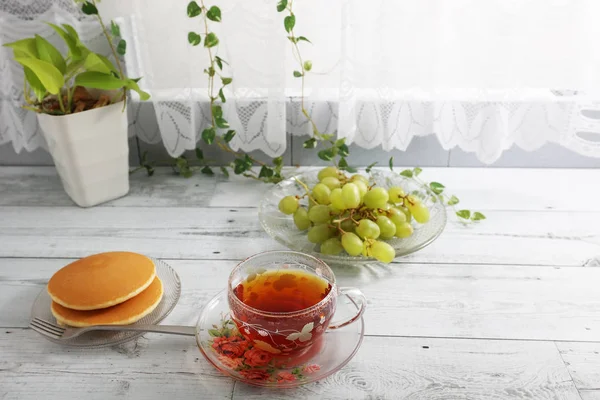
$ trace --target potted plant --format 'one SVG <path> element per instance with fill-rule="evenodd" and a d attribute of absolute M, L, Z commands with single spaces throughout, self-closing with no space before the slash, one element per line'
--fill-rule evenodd
<path fill-rule="evenodd" d="M 13 49 L 14 60 L 23 66 L 24 74 L 24 88 L 25 108 L 37 113 L 38 121 L 43 132 L 65 191 L 76 204 L 82 207 L 90 207 L 125 195 L 129 192 L 128 139 L 128 129 L 126 107 L 127 90 L 138 92 L 142 100 L 147 100 L 150 96 L 139 88 L 137 79 L 130 79 L 124 73 L 118 54 L 124 55 L 126 44 L 121 38 L 118 25 L 111 21 L 111 32 L 108 31 L 97 10 L 95 1 L 83 2 L 82 9 L 85 14 L 96 16 L 113 53 L 115 62 L 100 54 L 92 52 L 81 42 L 78 34 L 72 26 L 65 24 L 61 26 L 49 24 L 63 39 L 68 49 L 66 56 L 40 35 L 4 45 Z M 112 41 L 118 41 L 117 47 Z"/>

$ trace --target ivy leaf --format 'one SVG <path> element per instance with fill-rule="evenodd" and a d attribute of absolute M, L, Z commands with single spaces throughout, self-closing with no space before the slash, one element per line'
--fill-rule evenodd
<path fill-rule="evenodd" d="M 224 86 L 232 83 L 233 79 L 229 77 L 221 77 L 222 83 Z"/>
<path fill-rule="evenodd" d="M 339 151 L 339 155 L 342 157 L 347 157 L 349 154 L 349 150 L 348 146 L 344 143 L 340 144 L 342 145 L 337 146 L 337 147 Z"/>
<path fill-rule="evenodd" d="M 201 171 L 203 174 L 210 175 L 214 175 L 214 173 L 212 169 L 208 166 L 205 166 L 205 167 L 201 169 Z"/>
<path fill-rule="evenodd" d="M 350 172 L 352 173 L 357 172 L 356 168 L 349 166 L 346 159 L 342 157 L 339 162 L 338 165 L 339 169 Z"/>
<path fill-rule="evenodd" d="M 214 127 L 211 127 L 204 129 L 201 136 L 205 143 L 209 144 L 209 145 L 213 143 L 216 135 L 216 132 Z"/>
<path fill-rule="evenodd" d="M 277 167 L 281 167 L 283 164 L 283 157 L 281 156 L 273 159 L 273 164 Z"/>
<path fill-rule="evenodd" d="M 293 70 L 293 76 L 299 78 L 297 77 L 301 77 L 304 75 L 299 71 L 295 70 L 294 72 Z"/>
<path fill-rule="evenodd" d="M 329 161 L 333 160 L 334 156 L 333 151 L 332 149 L 326 149 L 318 152 L 318 157 L 323 160 L 325 161 Z"/>
<path fill-rule="evenodd" d="M 288 2 L 288 0 L 280 0 L 277 5 L 277 11 L 280 12 L 284 11 L 286 9 Z"/>
<path fill-rule="evenodd" d="M 226 102 L 226 100 L 223 90 L 221 89 L 223 88 L 219 89 L 218 95 L 221 101 L 224 103 Z"/>
<path fill-rule="evenodd" d="M 445 186 L 440 183 L 436 182 L 431 182 L 429 186 L 434 193 L 438 195 L 442 193 L 444 190 Z"/>
<path fill-rule="evenodd" d="M 259 174 L 259 178 L 268 178 L 272 177 L 274 173 L 273 169 L 265 165 L 263 165 L 260 170 Z"/>
<path fill-rule="evenodd" d="M 201 161 L 205 160 L 204 159 L 203 152 L 200 148 L 196 148 L 195 151 L 196 157 Z"/>
<path fill-rule="evenodd" d="M 251 166 L 251 163 L 249 166 L 245 159 L 238 158 L 234 160 L 234 173 L 238 175 L 243 173 L 247 171 Z"/>
<path fill-rule="evenodd" d="M 198 34 L 194 32 L 189 32 L 188 35 L 188 41 L 191 45 L 196 46 L 200 44 L 201 42 L 201 36 Z"/>
<path fill-rule="evenodd" d="M 215 118 L 215 123 L 218 128 L 225 128 L 223 129 L 229 128 L 230 125 L 229 124 L 224 118 L 220 117 L 221 118 Z"/>
<path fill-rule="evenodd" d="M 81 10 L 86 15 L 98 15 L 98 11 L 97 7 L 91 2 L 87 1 L 84 3 L 83 4 Z"/>
<path fill-rule="evenodd" d="M 117 24 L 113 21 L 111 21 L 111 31 L 112 35 L 116 37 L 120 37 L 121 36 L 120 29 L 119 25 Z"/>
<path fill-rule="evenodd" d="M 304 69 L 304 70 L 309 71 L 312 69 L 312 61 L 308 60 L 306 61 L 305 61 L 303 65 Z"/>
<path fill-rule="evenodd" d="M 212 21 L 216 22 L 220 22 L 221 20 L 221 12 L 220 8 L 216 6 L 212 6 L 206 13 L 206 17 Z"/>
<path fill-rule="evenodd" d="M 408 178 L 412 178 L 413 176 L 413 171 L 409 169 L 407 169 L 400 172 L 400 175 Z"/>
<path fill-rule="evenodd" d="M 370 173 L 373 167 L 377 164 L 378 164 L 378 162 L 374 162 L 370 164 L 369 164 L 366 169 L 365 171 L 368 173 Z"/>
<path fill-rule="evenodd" d="M 393 156 L 389 159 L 388 163 L 390 170 L 393 171 L 393 162 L 394 158 Z"/>
<path fill-rule="evenodd" d="M 307 38 L 303 36 L 300 36 L 296 38 L 297 42 L 301 41 L 305 41 L 311 43 L 312 45 L 312 42 Z"/>
<path fill-rule="evenodd" d="M 422 171 L 422 169 L 418 167 L 414 167 L 416 168 L 413 168 L 413 174 L 415 177 L 419 175 Z"/>
<path fill-rule="evenodd" d="M 187 13 L 188 17 L 192 18 L 200 15 L 202 11 L 201 7 L 198 5 L 196 1 L 192 1 L 188 4 L 187 9 Z"/>
<path fill-rule="evenodd" d="M 346 171 L 351 173 L 355 173 L 359 171 L 355 168 L 351 166 L 349 166 L 345 168 Z"/>
<path fill-rule="evenodd" d="M 290 33 L 293 29 L 295 25 L 295 16 L 293 15 L 289 15 L 284 18 L 284 25 L 286 32 Z"/>
<path fill-rule="evenodd" d="M 213 115 L 214 113 L 215 118 L 222 118 L 223 113 L 222 108 L 220 105 L 214 105 L 212 109 Z"/>
<path fill-rule="evenodd" d="M 313 138 L 306 140 L 303 144 L 303 148 L 310 149 L 312 149 L 316 147 L 317 142 L 315 138 Z"/>
<path fill-rule="evenodd" d="M 229 174 L 229 172 L 226 167 L 222 166 L 221 165 L 220 169 L 225 176 L 227 177 L 231 176 Z"/>
<path fill-rule="evenodd" d="M 226 134 L 224 135 L 224 139 L 226 143 L 228 143 L 233 139 L 236 134 L 236 131 L 234 130 L 228 130 Z"/>
<path fill-rule="evenodd" d="M 204 47 L 209 48 L 211 48 L 218 45 L 219 41 L 218 37 L 213 33 L 211 31 L 206 37 L 204 43 Z"/>
<path fill-rule="evenodd" d="M 478 221 L 486 219 L 485 215 L 479 212 L 474 212 L 473 216 L 471 218 L 472 221 Z"/>
<path fill-rule="evenodd" d="M 468 210 L 461 210 L 456 212 L 456 215 L 460 218 L 468 220 L 470 218 L 471 214 L 472 213 Z"/>
<path fill-rule="evenodd" d="M 220 69 L 222 69 L 222 65 L 224 64 L 228 64 L 225 60 L 218 56 L 215 56 L 215 60 L 217 63 Z"/>
<path fill-rule="evenodd" d="M 450 199 L 449 199 L 447 204 L 451 206 L 459 203 L 459 199 L 456 196 L 452 195 Z"/>
<path fill-rule="evenodd" d="M 121 39 L 122 40 L 119 40 L 117 47 L 117 53 L 122 56 L 126 54 L 126 49 L 127 45 L 125 40 Z"/>

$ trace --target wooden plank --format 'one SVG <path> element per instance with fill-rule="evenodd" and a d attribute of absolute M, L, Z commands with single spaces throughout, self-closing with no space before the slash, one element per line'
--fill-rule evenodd
<path fill-rule="evenodd" d="M 600 343 L 570 343 L 557 343 L 558 349 L 578 389 L 590 391 L 587 397 L 591 398 L 600 395 Z"/>
<path fill-rule="evenodd" d="M 370 301 L 365 317 L 367 335 L 545 340 L 580 341 L 597 341 L 600 330 L 600 293 L 597 289 L 600 273 L 599 268 L 554 268 L 523 266 L 443 265 L 427 266 L 412 264 L 362 268 L 344 267 L 335 268 L 339 286 L 360 287 Z M 57 259 L 0 259 L 0 327 L 27 327 L 32 303 L 51 275 L 71 260 Z M 226 288 L 228 276 L 237 261 L 198 260 L 194 261 L 166 260 L 180 275 L 183 284 L 181 300 L 164 323 L 194 325 L 200 310 L 215 294 Z"/>
<path fill-rule="evenodd" d="M 447 188 L 448 193 L 457 194 L 465 208 L 488 210 L 537 210 L 600 211 L 600 206 L 593 193 L 593 182 L 600 180 L 600 169 L 541 169 L 465 168 L 426 168 L 421 176 L 426 180 L 442 182 Z M 127 197 L 108 203 L 102 206 L 149 206 L 190 207 L 209 203 L 214 207 L 257 207 L 264 191 L 269 187 L 243 177 L 233 176 L 227 179 L 219 175 L 208 177 L 198 174 L 189 179 L 173 176 L 171 168 L 157 168 L 155 176 L 147 178 L 143 172 L 131 176 L 131 192 Z M 64 192 L 53 167 L 1 167 L 0 172 L 0 206 L 73 206 Z M 286 177 L 307 169 L 285 168 Z"/>
<path fill-rule="evenodd" d="M 97 252 L 119 249 L 126 249 L 161 258 L 206 259 L 240 259 L 261 251 L 284 248 L 269 237 L 260 226 L 255 208 L 162 208 L 158 210 L 152 207 L 116 208 L 102 207 L 87 209 L 67 207 L 53 207 L 51 212 L 42 207 L 1 207 L 0 212 L 0 257 L 80 257 Z M 491 211 L 484 223 L 467 226 L 452 221 L 438 240 L 425 249 L 397 261 L 424 263 L 459 263 L 572 266 L 600 266 L 600 237 L 596 227 L 600 225 L 600 212 L 515 211 Z"/>
<path fill-rule="evenodd" d="M 271 399 L 293 398 L 298 399 L 326 398 L 331 399 L 397 399 L 401 398 L 422 399 L 472 398 L 483 399 L 516 398 L 545 399 L 579 399 L 576 389 L 567 372 L 553 343 L 544 342 L 387 338 L 366 337 L 357 355 L 346 367 L 326 380 L 294 390 L 279 391 L 259 389 L 236 383 L 231 397 L 233 382 L 219 375 L 202 357 L 195 345 L 193 338 L 148 334 L 134 342 L 114 348 L 92 351 L 67 350 L 60 346 L 49 343 L 30 330 L 1 330 L 0 335 L 0 394 L 3 398 L 46 399 L 80 398 L 105 399 L 119 396 L 134 398 L 195 398 L 210 399 L 225 398 L 254 399 L 264 395 Z"/>

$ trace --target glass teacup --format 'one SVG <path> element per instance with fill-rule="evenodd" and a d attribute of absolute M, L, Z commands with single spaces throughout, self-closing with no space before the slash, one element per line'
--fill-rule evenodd
<path fill-rule="evenodd" d="M 236 266 L 230 275 L 228 285 L 228 301 L 232 318 L 241 334 L 258 348 L 273 354 L 290 355 L 297 355 L 317 343 L 326 330 L 340 328 L 354 322 L 362 316 L 366 307 L 366 299 L 360 290 L 353 288 L 338 288 L 333 271 L 322 261 L 314 257 L 303 253 L 291 251 L 270 251 L 251 256 Z M 342 321 L 332 321 L 336 308 L 337 299 L 340 294 L 348 296 L 357 307 L 356 314 Z"/>

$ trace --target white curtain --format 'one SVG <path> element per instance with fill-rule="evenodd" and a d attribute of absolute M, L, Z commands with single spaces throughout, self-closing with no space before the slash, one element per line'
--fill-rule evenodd
<path fill-rule="evenodd" d="M 591 117 L 600 109 L 600 26 L 595 19 L 600 12 L 599 0 L 295 0 L 296 34 L 308 37 L 314 44 L 301 43 L 302 58 L 313 60 L 313 69 L 306 77 L 306 105 L 322 131 L 334 133 L 364 148 L 406 149 L 413 137 L 434 134 L 446 150 L 456 146 L 476 154 L 482 162 L 492 163 L 513 144 L 532 151 L 551 141 L 587 156 L 600 157 L 600 121 Z M 187 0 L 102 0 L 100 11 L 108 18 L 118 18 L 128 41 L 127 68 L 130 76 L 144 76 L 140 85 L 154 96 L 150 105 L 133 104 L 130 110 L 134 133 L 147 142 L 162 142 L 173 157 L 194 148 L 208 119 L 206 76 L 202 72 L 208 63 L 206 49 L 187 44 L 188 31 L 203 31 L 200 18 L 189 19 L 186 14 Z M 311 133 L 299 107 L 300 80 L 291 74 L 298 68 L 283 26 L 283 14 L 276 12 L 277 0 L 207 0 L 206 5 L 218 5 L 222 11 L 222 23 L 211 23 L 220 39 L 219 55 L 230 63 L 233 80 L 225 109 L 229 122 L 238 133 L 231 146 L 245 150 L 259 149 L 274 157 L 285 152 L 286 131 L 298 136 Z M 0 44 L 39 32 L 50 35 L 54 42 L 60 42 L 41 21 L 66 21 L 80 26 L 87 40 L 99 40 L 95 25 L 81 16 L 68 0 L 0 0 Z M 10 62 L 8 49 L 0 49 L 0 144 L 12 140 L 14 148 L 31 150 L 43 144 L 32 116 L 17 107 L 21 101 L 22 75 L 17 66 Z"/>

